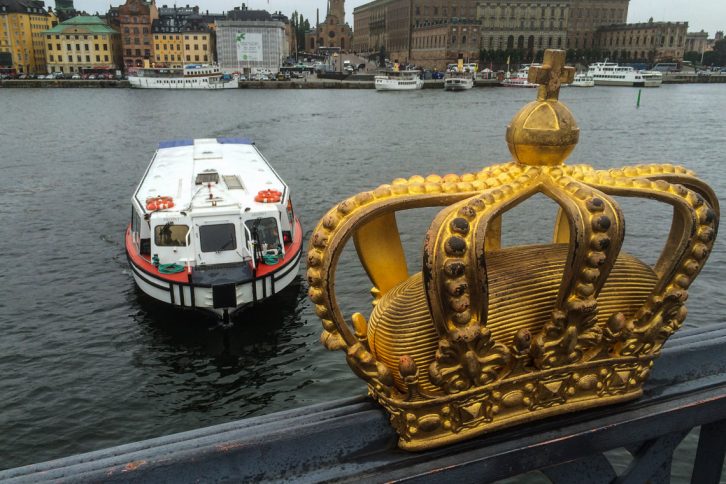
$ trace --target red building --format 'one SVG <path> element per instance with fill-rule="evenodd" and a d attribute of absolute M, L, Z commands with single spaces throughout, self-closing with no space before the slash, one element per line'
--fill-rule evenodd
<path fill-rule="evenodd" d="M 126 0 L 126 3 L 118 7 L 118 25 L 121 35 L 122 51 L 124 67 L 127 72 L 136 68 L 144 66 L 146 60 L 148 65 L 153 60 L 153 43 L 152 24 L 154 20 L 158 18 L 158 10 L 154 0 L 147 2 L 143 0 Z"/>

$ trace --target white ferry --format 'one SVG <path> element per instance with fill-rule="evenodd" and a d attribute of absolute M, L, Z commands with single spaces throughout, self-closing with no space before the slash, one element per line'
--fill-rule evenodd
<path fill-rule="evenodd" d="M 238 81 L 224 74 L 218 66 L 210 65 L 190 64 L 180 68 L 142 68 L 137 70 L 136 74 L 128 77 L 131 87 L 150 89 L 225 89 L 238 87 Z"/>
<path fill-rule="evenodd" d="M 422 89 L 424 84 L 419 71 L 415 70 L 392 70 L 379 75 L 375 76 L 375 89 L 381 91 L 391 91 L 414 90 Z"/>
<path fill-rule="evenodd" d="M 274 295 L 290 284 L 297 277 L 302 245 L 302 229 L 293 209 L 289 189 L 249 139 L 218 138 L 161 142 L 132 198 L 131 221 L 126 231 L 125 248 L 135 282 L 142 291 L 154 299 L 179 307 L 212 311 L 225 320 L 236 310 Z"/>
<path fill-rule="evenodd" d="M 503 86 L 508 87 L 535 88 L 540 86 L 535 83 L 530 83 L 528 78 L 529 74 L 530 65 L 525 65 L 518 71 L 513 76 L 507 77 L 499 83 Z M 539 64 L 532 64 L 531 67 L 539 66 Z"/>
<path fill-rule="evenodd" d="M 471 89 L 474 85 L 473 73 L 464 72 L 455 72 L 449 71 L 444 79 L 444 91 L 459 91 Z"/>
<path fill-rule="evenodd" d="M 595 83 L 594 79 L 591 75 L 584 73 L 580 73 L 575 75 L 573 82 L 570 84 L 564 84 L 565 86 L 582 87 L 594 87 Z"/>
<path fill-rule="evenodd" d="M 659 87 L 662 83 L 662 73 L 654 71 L 638 71 L 628 66 L 620 66 L 616 63 L 611 63 L 607 62 L 596 63 L 589 66 L 588 75 L 592 77 L 596 85 L 615 86 L 648 87 Z"/>

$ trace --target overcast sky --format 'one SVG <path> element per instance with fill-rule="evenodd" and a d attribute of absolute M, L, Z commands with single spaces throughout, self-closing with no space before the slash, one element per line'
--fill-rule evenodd
<path fill-rule="evenodd" d="M 630 0 L 628 22 L 646 21 L 652 16 L 654 20 L 681 21 L 689 21 L 689 31 L 698 31 L 702 29 L 708 32 L 711 38 L 717 30 L 726 30 L 726 0 Z M 316 8 L 320 8 L 321 22 L 325 16 L 326 0 L 244 0 L 249 8 L 256 9 L 278 10 L 289 16 L 295 9 L 315 23 Z M 219 12 L 229 10 L 242 4 L 242 0 L 179 0 L 176 5 L 199 4 L 201 10 Z M 109 5 L 118 5 L 124 2 L 119 0 L 75 0 L 76 8 L 93 13 L 97 11 L 102 13 L 108 10 Z M 346 16 L 348 21 L 352 26 L 352 14 L 353 8 L 368 2 L 370 0 L 346 0 Z M 174 0 L 157 0 L 157 5 L 172 5 Z M 46 5 L 54 6 L 54 0 L 46 0 Z"/>

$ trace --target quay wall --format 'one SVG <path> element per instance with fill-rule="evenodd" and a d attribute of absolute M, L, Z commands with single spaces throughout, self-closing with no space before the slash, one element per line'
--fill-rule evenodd
<path fill-rule="evenodd" d="M 39 80 L 32 79 L 28 80 L 0 80 L 0 88 L 130 88 L 129 80 L 52 80 Z"/>
<path fill-rule="evenodd" d="M 370 80 L 342 80 L 312 79 L 307 81 L 300 80 L 286 81 L 243 81 L 239 83 L 239 88 L 244 89 L 374 89 L 374 82 Z M 130 88 L 129 80 L 0 80 L 0 88 Z M 663 84 L 722 83 L 726 83 L 726 74 L 706 76 L 699 76 L 694 74 L 666 73 L 663 79 Z M 475 87 L 497 87 L 500 83 L 495 79 L 488 80 L 475 80 Z M 443 89 L 443 80 L 427 80 L 424 84 L 424 89 Z"/>

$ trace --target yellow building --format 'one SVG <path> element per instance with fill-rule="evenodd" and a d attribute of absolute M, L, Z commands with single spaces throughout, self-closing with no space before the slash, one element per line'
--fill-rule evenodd
<path fill-rule="evenodd" d="M 207 19 L 198 13 L 198 7 L 168 7 L 164 6 L 159 9 L 159 17 L 153 21 L 152 28 L 154 43 L 153 63 L 155 67 L 165 67 L 178 68 L 190 63 L 212 63 L 214 59 L 213 55 L 215 51 L 214 40 L 214 33 L 210 27 Z"/>
<path fill-rule="evenodd" d="M 45 9 L 43 1 L 33 0 L 0 0 L 0 58 L 7 60 L 0 61 L 3 65 L 7 64 L 19 74 L 33 74 L 46 72 L 45 55 L 45 39 L 43 33 L 57 23 L 57 17 Z"/>
<path fill-rule="evenodd" d="M 153 32 L 154 52 L 154 67 L 183 67 L 184 62 L 183 51 L 183 34 L 179 33 L 169 33 Z"/>
<path fill-rule="evenodd" d="M 78 16 L 61 23 L 52 29 L 44 32 L 46 44 L 47 66 L 47 72 L 78 73 L 85 71 L 113 71 L 122 68 L 120 36 L 118 32 L 105 24 L 100 18 L 93 16 Z"/>
<path fill-rule="evenodd" d="M 213 43 L 214 40 L 212 32 L 187 31 L 183 33 L 183 39 L 184 45 L 183 50 L 185 63 L 211 63 L 214 59 L 213 55 L 215 49 Z"/>

